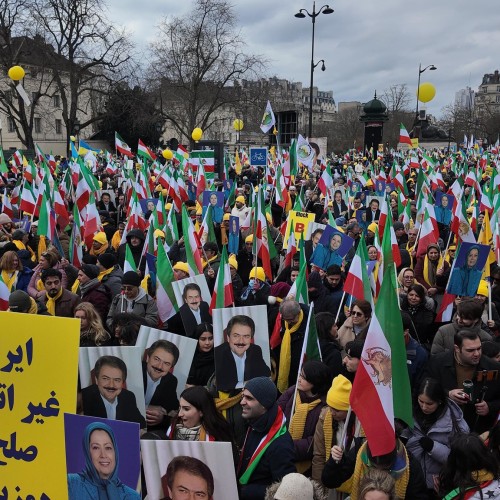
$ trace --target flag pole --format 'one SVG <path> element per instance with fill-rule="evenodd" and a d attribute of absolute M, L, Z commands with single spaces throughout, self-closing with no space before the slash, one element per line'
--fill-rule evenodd
<path fill-rule="evenodd" d="M 492 298 L 491 283 L 492 282 L 488 281 L 488 320 L 491 321 L 492 319 Z"/>

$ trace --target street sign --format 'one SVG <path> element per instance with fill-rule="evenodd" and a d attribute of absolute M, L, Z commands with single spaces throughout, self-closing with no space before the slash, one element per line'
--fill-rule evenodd
<path fill-rule="evenodd" d="M 250 147 L 250 165 L 254 167 L 266 167 L 267 163 L 267 159 L 268 147 Z"/>

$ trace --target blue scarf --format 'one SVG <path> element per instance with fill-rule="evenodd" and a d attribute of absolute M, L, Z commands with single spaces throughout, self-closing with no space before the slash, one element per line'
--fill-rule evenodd
<path fill-rule="evenodd" d="M 118 477 L 119 461 L 119 454 L 113 431 L 108 425 L 100 422 L 94 422 L 86 427 L 83 438 L 83 447 L 86 463 L 86 467 L 79 475 L 97 487 L 99 495 L 98 500 L 118 500 L 122 499 L 121 490 L 122 483 Z M 102 430 L 108 433 L 112 441 L 115 452 L 115 468 L 109 479 L 101 479 L 93 464 L 90 453 L 90 436 L 94 430 Z"/>

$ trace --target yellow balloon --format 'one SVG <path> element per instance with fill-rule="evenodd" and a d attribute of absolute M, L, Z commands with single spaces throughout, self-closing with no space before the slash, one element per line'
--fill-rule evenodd
<path fill-rule="evenodd" d="M 20 66 L 12 66 L 8 71 L 8 76 L 14 81 L 18 81 L 24 78 L 25 74 L 25 70 Z"/>
<path fill-rule="evenodd" d="M 201 140 L 203 133 L 202 129 L 197 127 L 192 132 L 192 139 L 196 142 L 198 142 L 200 140 Z"/>
<path fill-rule="evenodd" d="M 425 103 L 429 102 L 435 97 L 436 93 L 436 89 L 434 85 L 428 82 L 423 82 L 425 83 L 421 83 L 419 88 L 417 92 L 418 100 L 421 102 Z"/>
<path fill-rule="evenodd" d="M 70 141 L 73 142 L 75 142 L 76 141 L 76 137 L 73 135 L 70 136 Z"/>
<path fill-rule="evenodd" d="M 239 119 L 235 119 L 233 122 L 233 127 L 236 131 L 240 131 L 243 129 L 244 125 L 244 124 L 243 120 Z"/>
<path fill-rule="evenodd" d="M 162 151 L 162 155 L 164 159 L 169 160 L 171 160 L 173 157 L 173 153 L 170 149 L 166 149 Z"/>

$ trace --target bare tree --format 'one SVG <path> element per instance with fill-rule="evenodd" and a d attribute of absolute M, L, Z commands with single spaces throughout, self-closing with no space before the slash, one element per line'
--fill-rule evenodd
<path fill-rule="evenodd" d="M 392 85 L 387 89 L 385 89 L 380 98 L 386 105 L 389 113 L 404 111 L 408 111 L 411 98 L 406 84 L 405 83 L 401 84 L 396 84 Z"/>
<path fill-rule="evenodd" d="M 158 41 L 152 44 L 154 62 L 153 66 L 157 73 L 162 101 L 162 111 L 166 119 L 170 121 L 181 136 L 190 139 L 191 131 L 197 126 L 208 132 L 219 118 L 216 112 L 225 106 L 235 106 L 238 101 L 238 95 L 231 83 L 238 79 L 256 77 L 266 63 L 260 56 L 248 55 L 243 52 L 244 43 L 236 27 L 236 20 L 232 5 L 225 0 L 197 0 L 187 16 L 163 20 L 158 29 Z"/>
<path fill-rule="evenodd" d="M 6 115 L 22 145 L 27 149 L 34 149 L 33 133 L 35 116 L 44 113 L 43 105 L 46 97 L 51 97 L 54 90 L 54 79 L 49 64 L 49 54 L 46 46 L 37 39 L 30 38 L 27 28 L 30 24 L 29 14 L 31 10 L 32 4 L 29 0 L 0 0 L 0 66 L 5 75 L 12 66 L 21 65 L 26 71 L 26 75 L 22 83 L 31 100 L 30 107 L 26 104 L 16 89 L 18 83 L 6 78 L 0 87 L 0 112 Z"/>
<path fill-rule="evenodd" d="M 36 29 L 43 34 L 45 41 L 53 46 L 50 63 L 54 78 L 61 98 L 62 114 L 68 138 L 74 131 L 76 122 L 81 120 L 80 128 L 83 128 L 102 119 L 104 98 L 108 93 L 111 85 L 124 79 L 126 66 L 130 61 L 131 45 L 125 32 L 116 29 L 113 23 L 106 18 L 103 11 L 104 5 L 101 0 L 36 0 L 34 13 L 37 24 Z"/>

